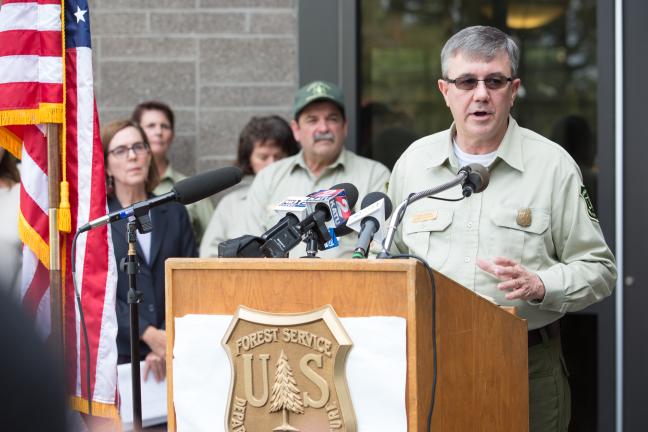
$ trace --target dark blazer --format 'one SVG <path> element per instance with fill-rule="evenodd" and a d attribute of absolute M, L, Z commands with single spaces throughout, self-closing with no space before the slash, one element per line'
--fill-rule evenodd
<path fill-rule="evenodd" d="M 136 247 L 139 266 L 139 272 L 137 276 L 137 288 L 143 295 L 143 301 L 139 305 L 139 330 L 140 336 L 149 325 L 159 329 L 165 329 L 165 260 L 170 257 L 198 257 L 196 244 L 191 224 L 185 207 L 177 203 L 170 203 L 152 208 L 150 212 L 152 224 L 150 264 L 146 263 L 141 247 L 138 242 Z M 118 277 L 116 305 L 118 326 L 117 347 L 120 358 L 130 357 L 130 317 L 127 296 L 129 287 L 127 274 L 121 271 L 121 259 L 126 257 L 128 248 L 127 235 L 127 219 L 111 224 L 112 241 L 118 269 Z M 116 211 L 122 208 L 116 197 L 110 197 L 108 203 L 110 212 Z M 140 352 L 142 360 L 151 351 L 147 345 L 140 340 Z"/>

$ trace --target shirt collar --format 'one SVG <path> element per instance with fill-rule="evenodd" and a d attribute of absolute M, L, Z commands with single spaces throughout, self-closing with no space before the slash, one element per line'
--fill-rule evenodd
<path fill-rule="evenodd" d="M 443 136 L 441 138 L 441 142 L 444 144 L 438 149 L 432 149 L 428 159 L 429 161 L 427 168 L 439 167 L 447 162 L 452 162 L 454 159 L 456 163 L 452 149 L 452 137 L 454 136 L 456 128 L 454 122 L 448 130 L 442 132 Z"/>
<path fill-rule="evenodd" d="M 168 179 L 173 180 L 175 177 L 176 173 L 173 168 L 170 162 L 167 162 L 167 167 L 164 173 L 160 173 L 160 181 L 166 180 Z"/>
<path fill-rule="evenodd" d="M 521 139 L 521 132 L 517 123 L 513 117 L 509 115 L 507 130 L 497 150 L 497 158 L 501 159 L 510 166 L 519 171 L 523 171 L 524 169 L 522 158 L 522 152 L 520 143 Z M 439 149 L 430 154 L 428 168 L 437 167 L 442 165 L 449 161 L 452 166 L 457 165 L 457 161 L 453 149 L 453 138 L 456 132 L 456 126 L 454 122 L 448 130 L 444 131 L 445 135 L 441 139 L 445 144 Z"/>
<path fill-rule="evenodd" d="M 295 157 L 292 163 L 291 170 L 292 172 L 298 167 L 305 170 L 310 173 L 310 172 L 304 158 L 304 153 L 302 149 Z M 347 162 L 346 150 L 343 148 L 335 161 L 326 168 L 325 172 L 337 168 L 338 166 L 345 167 Z"/>
<path fill-rule="evenodd" d="M 503 160 L 507 164 L 518 171 L 523 172 L 524 170 L 524 166 L 522 156 L 522 149 L 521 142 L 522 140 L 520 128 L 514 118 L 509 115 L 508 127 L 504 137 L 497 151 L 497 157 Z"/>

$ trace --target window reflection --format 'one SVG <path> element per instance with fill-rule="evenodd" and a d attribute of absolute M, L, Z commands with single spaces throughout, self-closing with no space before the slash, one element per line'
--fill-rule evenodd
<path fill-rule="evenodd" d="M 496 0 L 477 2 L 453 0 L 361 0 L 361 129 L 359 151 L 391 167 L 399 155 L 414 139 L 448 128 L 452 119 L 437 88 L 437 80 L 440 76 L 440 53 L 443 43 L 455 32 L 467 26 L 480 24 L 496 26 L 515 37 L 521 47 L 520 72 L 522 87 L 512 113 L 520 124 L 556 141 L 567 149 L 581 166 L 590 197 L 596 198 L 596 138 L 595 134 L 597 77 L 596 60 L 596 0 Z"/>

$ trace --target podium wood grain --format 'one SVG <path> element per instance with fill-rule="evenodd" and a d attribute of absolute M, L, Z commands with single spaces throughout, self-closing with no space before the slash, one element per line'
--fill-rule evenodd
<path fill-rule="evenodd" d="M 432 375 L 432 290 L 425 267 L 412 260 L 336 260 L 230 259 L 168 259 L 166 265 L 166 302 L 168 401 L 168 424 L 170 432 L 177 430 L 173 405 L 173 381 L 172 358 L 174 338 L 174 318 L 190 314 L 215 314 L 232 315 L 240 304 L 263 311 L 284 313 L 309 311 L 330 303 L 340 317 L 397 316 L 407 319 L 407 377 L 406 404 L 408 415 L 408 432 L 424 431 L 431 397 Z M 436 318 L 438 378 L 432 427 L 433 431 L 456 432 L 476 431 L 521 432 L 528 431 L 527 327 L 525 321 L 491 303 L 439 273 L 435 273 L 437 310 Z"/>

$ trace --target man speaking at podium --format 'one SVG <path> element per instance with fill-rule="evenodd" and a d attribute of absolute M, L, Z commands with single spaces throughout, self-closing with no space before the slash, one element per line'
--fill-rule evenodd
<path fill-rule="evenodd" d="M 527 320 L 529 328 L 530 431 L 567 431 L 570 417 L 570 392 L 560 344 L 559 319 L 567 312 L 580 310 L 610 295 L 617 277 L 614 257 L 606 244 L 576 163 L 560 146 L 517 124 L 509 114 L 521 82 L 518 76 L 519 48 L 510 37 L 496 28 L 477 26 L 460 31 L 448 40 L 441 53 L 442 74 L 437 84 L 454 119 L 450 129 L 419 139 L 408 148 L 395 165 L 390 181 L 389 194 L 394 204 L 403 201 L 410 193 L 424 190 L 453 178 L 460 167 L 477 162 L 490 168 L 490 184 L 486 190 L 463 201 L 419 200 L 408 208 L 396 238 L 398 250 L 423 257 L 435 269 L 500 305 L 515 307 L 519 316 Z M 455 199 L 458 193 L 450 191 L 440 197 Z"/>

